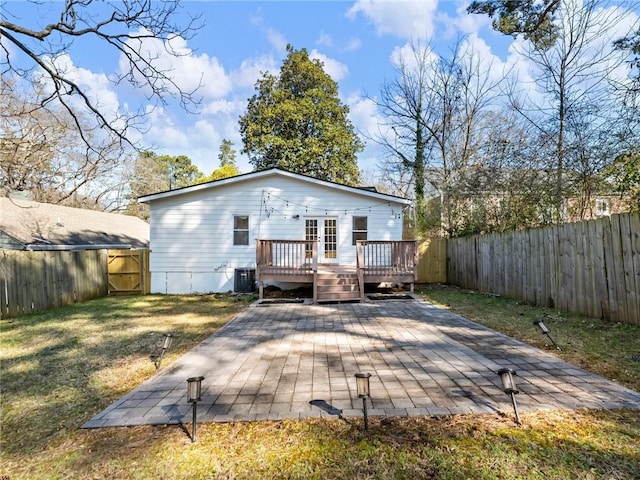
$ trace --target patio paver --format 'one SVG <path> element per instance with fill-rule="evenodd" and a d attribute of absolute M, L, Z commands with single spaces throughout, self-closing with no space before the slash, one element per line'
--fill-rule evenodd
<path fill-rule="evenodd" d="M 255 304 L 187 353 L 85 423 L 82 428 L 190 423 L 191 407 L 186 398 L 186 378 L 204 375 L 202 400 L 198 405 L 198 422 L 215 422 L 294 419 L 313 417 L 361 416 L 362 400 L 356 396 L 354 374 L 359 371 L 372 373 L 370 415 L 391 416 L 412 416 L 502 412 L 512 414 L 510 398 L 502 392 L 497 369 L 510 367 L 517 371 L 518 407 L 521 412 L 558 408 L 640 408 L 640 394 L 561 360 L 550 353 L 528 345 L 420 300 L 416 299 L 354 303 L 314 305 L 302 304 Z"/>

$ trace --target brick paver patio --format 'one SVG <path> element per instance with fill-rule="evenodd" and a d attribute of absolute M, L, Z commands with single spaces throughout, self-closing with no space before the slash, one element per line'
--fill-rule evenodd
<path fill-rule="evenodd" d="M 328 305 L 289 304 L 257 304 L 245 310 L 224 327 L 183 356 L 84 424 L 84 428 L 153 424 L 177 424 L 191 422 L 191 407 L 186 398 L 186 378 L 204 375 L 202 402 L 198 403 L 198 421 L 228 422 L 328 416 L 361 416 L 362 401 L 355 393 L 355 372 L 372 373 L 369 415 L 402 416 L 502 412 L 512 414 L 510 398 L 502 392 L 497 371 L 505 366 L 516 370 L 520 394 L 516 396 L 520 411 L 559 408 L 640 408 L 640 394 L 561 360 L 550 353 L 532 347 L 420 300 L 416 299 Z"/>

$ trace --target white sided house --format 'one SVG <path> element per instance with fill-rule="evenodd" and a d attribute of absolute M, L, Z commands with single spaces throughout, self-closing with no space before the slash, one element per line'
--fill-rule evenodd
<path fill-rule="evenodd" d="M 377 192 L 373 189 L 351 187 L 277 169 L 269 169 L 220 180 L 140 197 L 139 201 L 149 203 L 151 212 L 150 254 L 151 292 L 178 294 L 233 291 L 238 292 L 255 291 L 256 281 L 262 298 L 263 286 L 276 285 L 283 287 L 312 283 L 315 301 L 364 299 L 364 283 L 390 282 L 414 285 L 417 265 L 415 241 L 402 241 L 404 212 L 411 202 L 405 199 Z"/>

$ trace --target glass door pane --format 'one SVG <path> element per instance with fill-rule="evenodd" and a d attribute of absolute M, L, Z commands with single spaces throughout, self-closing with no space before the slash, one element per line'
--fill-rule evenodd
<path fill-rule="evenodd" d="M 337 219 L 324 219 L 324 230 L 323 234 L 324 244 L 324 258 L 328 260 L 329 259 L 337 259 Z"/>
<path fill-rule="evenodd" d="M 318 240 L 318 219 L 305 219 L 305 240 L 309 241 L 310 240 Z M 305 258 L 312 258 L 312 249 L 311 245 L 305 245 Z"/>

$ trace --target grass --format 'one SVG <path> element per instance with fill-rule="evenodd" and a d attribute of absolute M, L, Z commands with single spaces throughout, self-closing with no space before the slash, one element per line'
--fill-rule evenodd
<path fill-rule="evenodd" d="M 155 365 L 149 356 L 158 349 L 165 332 L 175 333 L 173 344 L 163 361 L 165 365 L 182 354 L 223 325 L 246 304 L 228 296 L 147 296 L 143 297 L 109 297 L 45 312 L 1 321 L 0 351 L 2 396 L 2 433 L 0 444 L 3 454 L 34 454 L 48 446 L 48 440 L 58 438 L 61 432 L 71 431 L 117 398 L 136 386 L 155 372 Z"/>
<path fill-rule="evenodd" d="M 417 293 L 430 302 L 527 343 L 545 349 L 549 349 L 565 360 L 608 378 L 637 391 L 640 391 L 640 328 L 632 325 L 589 318 L 579 315 L 563 313 L 552 309 L 535 307 L 504 297 L 485 295 L 475 292 L 449 287 L 435 286 L 416 290 Z M 533 322 L 542 317 L 552 337 L 562 350 L 558 353 L 547 337 L 543 335 Z"/>
<path fill-rule="evenodd" d="M 525 426 L 517 427 L 511 418 L 497 415 L 461 415 L 433 418 L 371 419 L 369 433 L 362 432 L 361 422 L 317 419 L 301 421 L 207 424 L 198 427 L 198 442 L 193 444 L 179 426 L 79 430 L 79 425 L 156 371 L 149 357 L 167 330 L 177 335 L 165 365 L 221 326 L 247 304 L 228 296 L 179 297 L 169 296 L 105 298 L 44 313 L 0 321 L 0 350 L 2 393 L 0 479 L 117 479 L 348 478 L 510 479 L 514 478 L 623 479 L 640 478 L 640 412 L 631 410 L 609 411 L 559 411 L 521 414 Z M 637 353 L 639 330 L 528 307 L 512 301 L 447 289 L 421 290 L 424 296 L 443 305 L 448 303 L 494 320 L 499 316 L 505 327 L 516 321 L 515 331 L 527 329 L 538 314 L 552 315 L 549 325 L 565 350 L 559 355 L 584 359 L 603 356 L 599 363 L 603 374 L 632 386 L 640 382 L 639 369 L 624 366 L 628 351 Z M 532 342 L 544 347 L 544 339 L 533 328 L 526 333 Z M 587 331 L 579 343 L 569 333 Z M 608 345 L 619 341 L 632 344 L 611 349 Z M 562 330 L 560 326 L 575 324 L 575 330 Z"/>

